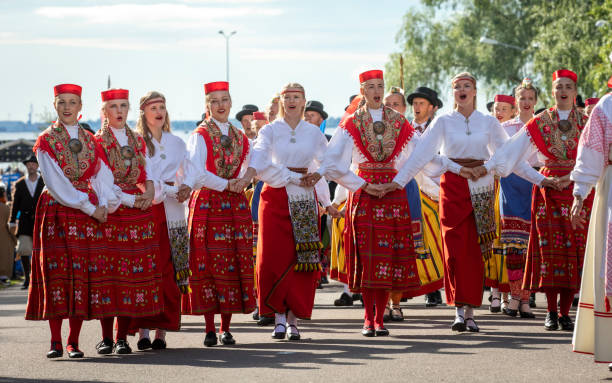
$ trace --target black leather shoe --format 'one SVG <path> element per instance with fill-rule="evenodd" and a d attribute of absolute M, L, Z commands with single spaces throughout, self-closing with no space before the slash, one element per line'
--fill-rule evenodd
<path fill-rule="evenodd" d="M 474 319 L 472 318 L 467 318 L 465 321 L 467 331 L 472 332 L 479 332 L 479 328 Z"/>
<path fill-rule="evenodd" d="M 97 353 L 100 355 L 104 355 L 111 354 L 113 350 L 113 342 L 111 339 L 105 338 L 103 340 L 99 342 L 96 346 Z"/>
<path fill-rule="evenodd" d="M 489 308 L 489 311 L 492 313 L 497 313 L 501 312 L 501 305 L 493 306 L 493 302 L 496 301 L 501 302 L 501 299 L 497 297 L 491 297 L 490 300 L 491 304 Z"/>
<path fill-rule="evenodd" d="M 545 324 L 544 326 L 547 331 L 551 331 L 558 330 L 559 327 L 558 322 L 559 317 L 557 312 L 548 312 L 545 320 Z"/>
<path fill-rule="evenodd" d="M 203 344 L 207 347 L 211 347 L 215 345 L 217 345 L 217 337 L 215 332 L 213 331 L 208 331 L 206 335 Z"/>
<path fill-rule="evenodd" d="M 560 324 L 561 330 L 566 331 L 573 331 L 574 329 L 574 324 L 572 320 L 569 316 L 565 315 L 560 317 L 559 316 L 558 323 Z"/>
<path fill-rule="evenodd" d="M 270 317 L 260 316 L 260 318 L 257 323 L 258 326 L 267 326 L 273 324 L 274 324 L 275 319 L 272 317 Z"/>
<path fill-rule="evenodd" d="M 573 308 L 578 307 L 579 302 L 579 298 L 577 297 L 576 296 L 573 300 L 572 305 Z"/>
<path fill-rule="evenodd" d="M 82 358 L 84 357 L 84 353 L 79 349 L 77 344 L 69 344 L 66 349 L 68 354 L 68 357 L 72 359 L 73 358 Z"/>
<path fill-rule="evenodd" d="M 537 307 L 535 297 L 535 293 L 530 294 L 529 303 L 530 308 L 535 308 Z"/>
<path fill-rule="evenodd" d="M 378 327 L 377 329 L 376 327 L 375 334 L 377 336 L 387 336 L 389 335 L 389 331 L 384 327 Z"/>
<path fill-rule="evenodd" d="M 466 327 L 465 320 L 463 316 L 457 315 L 451 327 L 452 331 L 463 332 L 465 332 L 467 328 Z"/>
<path fill-rule="evenodd" d="M 334 306 L 351 306 L 353 305 L 353 301 L 352 297 L 348 294 L 344 292 L 343 292 L 340 297 L 340 298 L 335 300 L 334 302 Z"/>
<path fill-rule="evenodd" d="M 151 348 L 155 350 L 159 350 L 166 349 L 167 345 L 164 339 L 155 338 L 151 345 Z"/>
<path fill-rule="evenodd" d="M 252 315 L 253 320 L 258 321 L 260 318 L 259 313 L 257 308 L 256 308 Z"/>
<path fill-rule="evenodd" d="M 436 297 L 436 292 L 434 292 L 426 295 L 425 304 L 426 307 L 435 307 L 438 305 Z"/>
<path fill-rule="evenodd" d="M 137 346 L 138 350 L 144 350 L 148 349 L 152 347 L 152 344 L 149 338 L 142 338 L 137 342 Z"/>
<path fill-rule="evenodd" d="M 438 290 L 435 292 L 436 302 L 438 305 L 443 305 L 442 295 L 441 294 L 440 290 Z"/>
<path fill-rule="evenodd" d="M 503 311 L 504 314 L 509 316 L 512 317 L 516 317 L 518 314 L 518 310 L 516 310 L 505 307 L 502 311 Z"/>
<path fill-rule="evenodd" d="M 219 335 L 219 341 L 224 345 L 234 345 L 236 342 L 234 338 L 230 332 L 223 332 L 223 334 Z"/>
<path fill-rule="evenodd" d="M 51 347 L 49 351 L 47 352 L 46 357 L 49 358 L 55 358 L 62 357 L 63 355 L 63 350 L 61 342 L 51 342 Z"/>
<path fill-rule="evenodd" d="M 289 329 L 292 331 L 287 331 L 287 339 L 291 341 L 297 341 L 301 339 L 301 337 L 298 329 L 297 326 L 293 325 L 289 325 Z"/>
<path fill-rule="evenodd" d="M 368 337 L 374 337 L 376 333 L 373 327 L 364 327 L 362 331 L 361 332 L 363 336 Z"/>
<path fill-rule="evenodd" d="M 115 354 L 123 355 L 132 353 L 132 350 L 127 341 L 122 339 L 119 339 L 115 344 L 113 350 Z"/>
<path fill-rule="evenodd" d="M 275 328 L 272 334 L 272 338 L 275 339 L 284 339 L 286 335 L 286 325 L 281 323 L 279 323 L 275 325 Z M 277 328 L 279 328 L 279 326 L 282 327 L 282 331 L 277 331 Z"/>

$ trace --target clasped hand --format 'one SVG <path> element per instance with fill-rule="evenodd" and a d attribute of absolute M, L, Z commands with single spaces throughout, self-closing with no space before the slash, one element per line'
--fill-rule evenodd
<path fill-rule="evenodd" d="M 315 185 L 322 177 L 319 173 L 315 172 L 314 173 L 310 173 L 305 175 L 300 178 L 300 182 L 299 186 L 304 187 L 314 187 Z"/>
<path fill-rule="evenodd" d="M 376 197 L 381 198 L 390 192 L 403 188 L 395 182 L 389 182 L 391 183 L 379 184 L 367 184 L 362 190 L 369 194 Z"/>
<path fill-rule="evenodd" d="M 106 206 L 98 206 L 92 215 L 92 217 L 101 223 L 105 223 L 107 220 L 108 215 L 108 211 Z"/>
<path fill-rule="evenodd" d="M 227 190 L 236 193 L 240 193 L 244 191 L 244 190 L 250 182 L 250 179 L 242 178 L 237 178 L 235 179 L 231 179 L 228 181 L 228 185 L 226 189 Z"/>
<path fill-rule="evenodd" d="M 478 167 L 470 168 L 466 167 L 462 167 L 459 174 L 463 177 L 467 179 L 472 179 L 470 180 L 475 181 L 484 176 L 488 173 L 487 169 L 483 166 L 476 166 Z"/>
<path fill-rule="evenodd" d="M 188 199 L 190 197 L 191 193 L 191 187 L 188 186 L 184 184 L 182 184 L 179 188 L 176 197 L 178 202 L 181 203 Z"/>

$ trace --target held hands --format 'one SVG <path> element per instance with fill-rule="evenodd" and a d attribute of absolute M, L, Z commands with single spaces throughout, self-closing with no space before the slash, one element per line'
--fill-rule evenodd
<path fill-rule="evenodd" d="M 558 178 L 554 177 L 546 177 L 546 178 L 542 180 L 540 186 L 546 188 L 551 188 L 560 191 L 563 189 L 560 186 L 560 181 Z"/>
<path fill-rule="evenodd" d="M 185 200 L 189 199 L 189 198 L 191 194 L 191 187 L 188 186 L 184 184 L 182 184 L 179 188 L 179 189 L 177 193 L 177 201 L 180 203 L 184 202 Z"/>
<path fill-rule="evenodd" d="M 135 197 L 134 207 L 139 209 L 144 210 L 148 209 L 151 205 L 154 197 L 154 190 L 153 185 L 151 181 L 146 181 L 146 189 L 144 193 Z"/>
<path fill-rule="evenodd" d="M 326 210 L 327 214 L 333 218 L 342 218 L 343 216 L 343 214 L 338 211 L 333 205 L 331 205 L 326 208 Z"/>
<path fill-rule="evenodd" d="M 373 196 L 380 198 L 384 197 L 387 193 L 399 189 L 403 189 L 400 185 L 395 182 L 391 182 L 384 184 L 371 184 L 367 183 L 362 187 L 363 191 Z"/>
<path fill-rule="evenodd" d="M 583 209 L 583 202 L 582 198 L 578 196 L 574 196 L 574 198 L 571 210 L 571 218 L 570 216 L 572 228 L 574 230 L 577 228 L 584 229 L 586 222 L 586 213 Z"/>
<path fill-rule="evenodd" d="M 568 174 L 566 175 L 558 178 L 558 185 L 559 189 L 556 190 L 562 190 L 568 187 L 571 182 L 572 182 L 570 179 L 570 174 Z"/>
<path fill-rule="evenodd" d="M 228 185 L 226 189 L 227 190 L 231 192 L 238 193 L 239 193 L 243 192 L 250 182 L 250 179 L 240 178 L 235 178 L 237 179 L 232 179 L 228 181 Z"/>
<path fill-rule="evenodd" d="M 106 207 L 104 206 L 98 206 L 92 215 L 92 217 L 101 223 L 105 223 L 107 221 L 108 211 Z"/>
<path fill-rule="evenodd" d="M 472 168 L 462 167 L 460 171 L 459 175 L 467 179 L 472 179 L 470 180 L 475 181 L 484 176 L 488 173 L 488 172 L 484 166 L 479 166 Z"/>
<path fill-rule="evenodd" d="M 322 177 L 319 173 L 315 172 L 307 174 L 300 178 L 300 182 L 299 186 L 304 187 L 313 187 Z"/>

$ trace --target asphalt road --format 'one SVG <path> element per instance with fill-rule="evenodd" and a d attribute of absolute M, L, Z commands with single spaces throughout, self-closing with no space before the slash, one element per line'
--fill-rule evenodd
<path fill-rule="evenodd" d="M 235 315 L 231 330 L 238 343 L 234 346 L 203 347 L 203 317 L 184 316 L 182 331 L 167 334 L 168 349 L 163 351 L 145 351 L 123 356 L 97 356 L 94 347 L 101 335 L 98 321 L 85 322 L 79 342 L 86 358 L 73 360 L 64 357 L 52 360 L 44 358 L 49 346 L 49 331 L 47 322 L 24 321 L 23 317 L 27 295 L 16 287 L 0 290 L 0 382 L 76 381 L 93 382 L 328 382 L 492 382 L 589 382 L 612 379 L 608 366 L 595 364 L 590 356 L 571 353 L 571 333 L 558 331 L 548 332 L 543 329 L 545 297 L 538 294 L 537 319 L 508 318 L 502 314 L 489 314 L 487 305 L 475 311 L 481 333 L 455 334 L 450 329 L 454 311 L 445 306 L 426 310 L 422 296 L 403 304 L 406 321 L 387 325 L 392 335 L 388 337 L 365 338 L 360 335 L 363 313 L 359 301 L 354 307 L 335 308 L 332 301 L 341 293 L 341 286 L 333 283 L 318 291 L 312 321 L 299 321 L 302 340 L 298 342 L 280 341 L 270 339 L 271 327 L 258 327 L 249 315 Z M 127 339 L 136 350 L 136 337 Z M 67 336 L 67 322 L 63 329 L 64 343 Z"/>

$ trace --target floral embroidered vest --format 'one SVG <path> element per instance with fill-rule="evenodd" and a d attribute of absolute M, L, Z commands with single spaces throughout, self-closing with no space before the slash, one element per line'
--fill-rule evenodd
<path fill-rule="evenodd" d="M 133 156 L 130 161 L 122 156 L 122 149 L 109 126 L 105 126 L 96 133 L 96 138 L 103 149 L 108 159 L 109 165 L 114 177 L 114 182 L 123 189 L 133 188 L 137 184 L 146 182 L 145 160 L 146 150 L 146 145 L 142 137 L 126 126 L 124 129 L 128 138 L 128 146 L 133 149 Z"/>
<path fill-rule="evenodd" d="M 249 141 L 245 134 L 230 124 L 227 137 L 222 139 L 223 134 L 220 129 L 211 118 L 201 124 L 195 131 L 204 138 L 207 148 L 206 169 L 212 173 L 226 179 L 236 178 L 240 171 L 243 162 L 249 150 Z M 229 141 L 221 142 L 227 139 L 228 137 Z M 224 148 L 223 144 L 227 145 Z"/>

